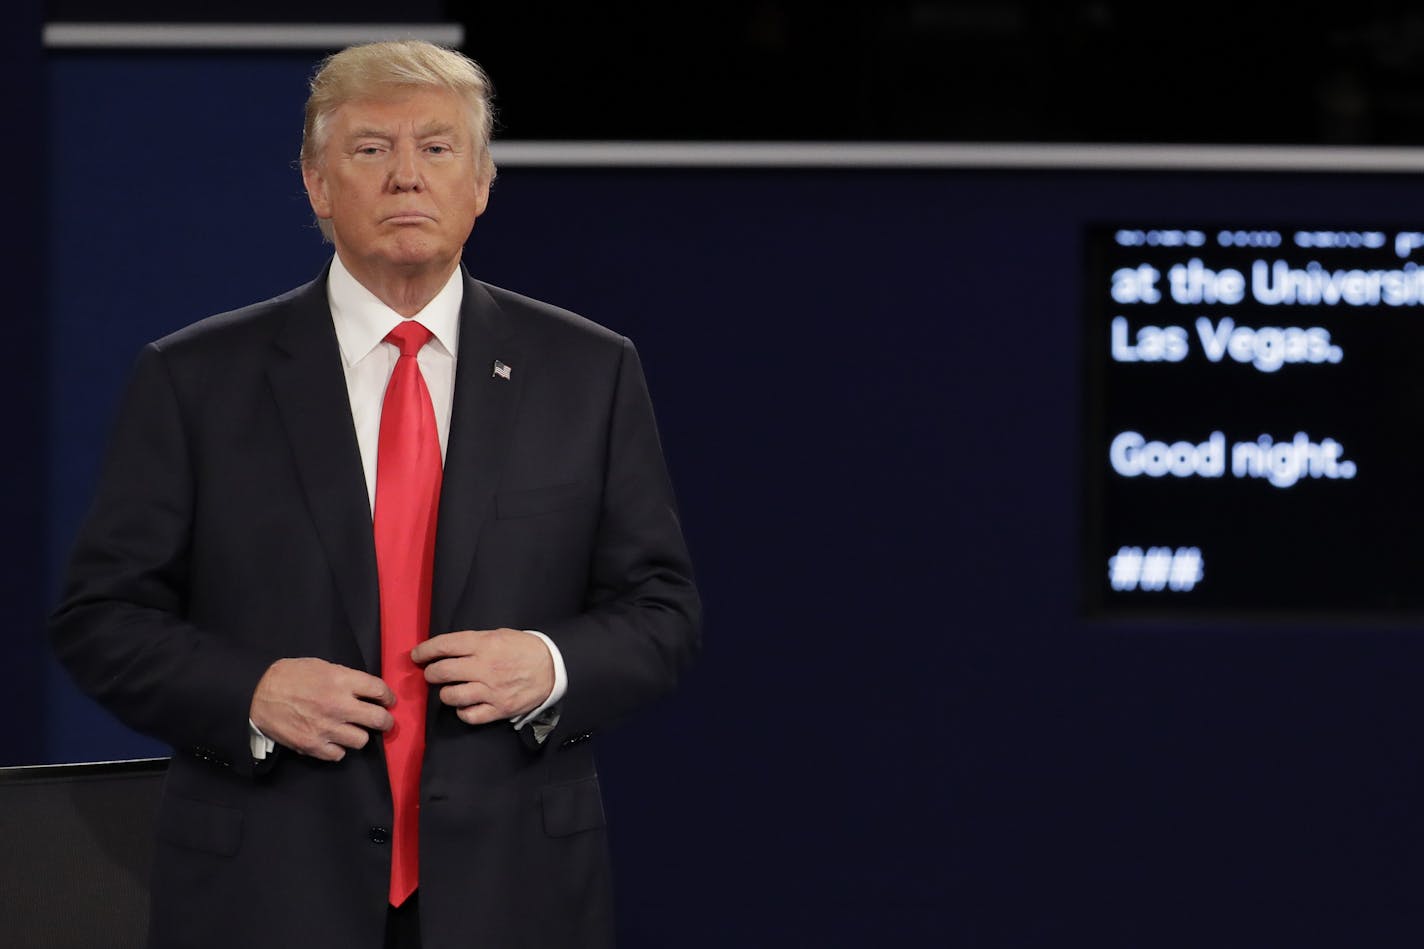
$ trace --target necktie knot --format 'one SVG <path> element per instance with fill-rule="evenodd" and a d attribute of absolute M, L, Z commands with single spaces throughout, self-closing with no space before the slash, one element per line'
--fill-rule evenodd
<path fill-rule="evenodd" d="M 412 319 L 405 319 L 387 334 L 384 340 L 398 347 L 402 356 L 415 356 L 424 345 L 433 335 L 431 331 L 421 324 Z"/>

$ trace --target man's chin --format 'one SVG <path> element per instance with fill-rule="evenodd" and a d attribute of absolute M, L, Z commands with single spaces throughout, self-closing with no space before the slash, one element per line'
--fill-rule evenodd
<path fill-rule="evenodd" d="M 419 240 L 398 240 L 388 247 L 383 249 L 374 262 L 378 266 L 387 267 L 400 272 L 417 272 L 431 268 L 443 267 L 449 264 L 451 255 L 443 249 L 432 245 L 429 241 Z"/>

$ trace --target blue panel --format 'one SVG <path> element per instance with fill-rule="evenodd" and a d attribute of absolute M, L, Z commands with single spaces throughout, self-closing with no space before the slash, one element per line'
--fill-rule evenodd
<path fill-rule="evenodd" d="M 37 404 L 45 381 L 44 283 L 36 277 L 43 265 L 46 222 L 44 203 L 45 155 L 37 143 L 45 123 L 41 40 L 42 4 L 36 0 L 19 0 L 6 6 L 0 38 L 0 88 L 6 89 L 7 146 L 0 153 L 0 173 L 9 184 L 5 201 L 8 225 L 0 230 L 0 270 L 5 274 L 5 371 L 0 376 L 0 404 L 5 405 L 4 438 L 8 462 L 0 468 L 0 518 L 6 542 L 0 549 L 0 634 L 5 636 L 4 649 L 8 687 L 0 692 L 0 718 L 11 724 L 0 744 L 0 765 L 21 765 L 39 759 L 44 744 L 42 727 L 44 648 L 39 632 L 45 610 L 44 559 L 35 552 L 44 544 L 46 487 L 43 453 L 46 442 L 46 422 Z"/>
<path fill-rule="evenodd" d="M 49 75 L 52 103 L 48 278 L 50 329 L 49 411 L 51 492 L 48 562 L 55 578 L 88 502 L 113 409 L 133 358 L 144 343 L 201 317 L 261 299 L 311 278 L 325 257 L 307 207 L 296 165 L 309 56 L 62 54 L 51 57 Z M 158 754 L 160 747 L 130 735 L 72 689 L 63 673 L 50 672 L 49 756 L 55 760 L 89 760 Z"/>

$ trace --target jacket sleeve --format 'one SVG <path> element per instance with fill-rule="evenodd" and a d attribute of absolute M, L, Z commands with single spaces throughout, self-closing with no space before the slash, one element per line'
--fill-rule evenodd
<path fill-rule="evenodd" d="M 559 647 L 567 669 L 569 683 L 557 726 L 546 744 L 550 747 L 577 742 L 671 690 L 679 676 L 700 649 L 701 608 L 641 364 L 632 343 L 624 339 L 607 435 L 606 467 L 600 515 L 591 559 L 588 607 L 579 616 L 541 628 Z"/>
<path fill-rule="evenodd" d="M 257 682 L 273 659 L 245 651 L 185 620 L 195 493 L 191 446 L 185 434 L 182 408 L 162 350 L 152 343 L 140 354 L 119 412 L 92 507 L 81 530 L 67 570 L 61 601 L 50 620 L 49 635 L 55 653 L 80 688 L 129 726 L 206 760 L 248 775 L 253 769 L 248 740 L 248 711 Z"/>

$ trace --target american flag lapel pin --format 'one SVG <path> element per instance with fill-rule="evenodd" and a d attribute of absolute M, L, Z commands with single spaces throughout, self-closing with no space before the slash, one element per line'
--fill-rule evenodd
<path fill-rule="evenodd" d="M 512 370 L 510 366 L 499 360 L 495 360 L 493 367 L 492 376 L 502 379 L 507 381 L 511 379 Z"/>

